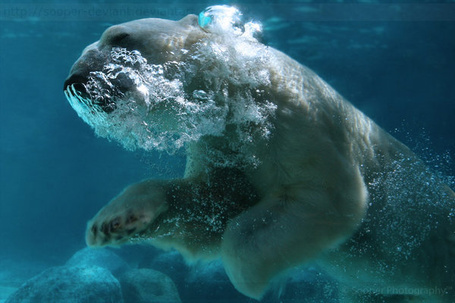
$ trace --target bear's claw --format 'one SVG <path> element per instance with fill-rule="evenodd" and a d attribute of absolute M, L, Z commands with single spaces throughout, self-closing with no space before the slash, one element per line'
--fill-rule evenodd
<path fill-rule="evenodd" d="M 145 210 L 139 210 L 135 213 L 130 209 L 129 209 L 122 214 L 109 215 L 106 219 L 108 210 L 102 211 L 89 222 L 86 235 L 86 241 L 89 246 L 119 245 L 131 240 L 132 235 L 139 234 L 148 228 L 154 217 L 151 213 L 140 213 Z"/>
<path fill-rule="evenodd" d="M 89 222 L 89 227 L 87 231 L 87 244 L 91 246 L 102 246 L 110 244 L 120 244 L 128 241 L 130 235 L 134 233 L 138 230 L 137 226 L 134 226 L 134 223 L 137 222 L 137 217 L 133 215 L 128 215 L 124 221 L 121 216 L 117 216 L 112 219 L 104 221 L 100 224 L 96 222 Z"/>

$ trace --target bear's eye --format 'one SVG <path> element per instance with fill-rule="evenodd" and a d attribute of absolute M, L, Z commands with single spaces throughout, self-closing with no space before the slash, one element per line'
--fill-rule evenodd
<path fill-rule="evenodd" d="M 121 33 L 117 34 L 111 38 L 111 44 L 114 46 L 121 46 L 122 41 L 123 41 L 130 36 L 128 33 Z"/>

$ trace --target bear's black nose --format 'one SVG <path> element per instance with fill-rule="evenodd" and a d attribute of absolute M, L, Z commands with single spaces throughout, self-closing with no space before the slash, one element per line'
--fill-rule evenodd
<path fill-rule="evenodd" d="M 75 90 L 79 92 L 82 95 L 87 95 L 87 92 L 84 85 L 87 81 L 87 78 L 83 76 L 77 74 L 73 74 L 65 80 L 63 89 L 64 91 L 68 89 L 69 86 L 73 85 Z"/>
<path fill-rule="evenodd" d="M 116 108 L 115 104 L 110 96 L 106 94 L 101 96 L 97 95 L 93 99 L 90 93 L 87 89 L 86 85 L 88 81 L 88 78 L 77 73 L 71 75 L 65 80 L 63 89 L 68 100 L 77 100 L 86 104 L 86 106 L 92 107 L 96 107 L 106 113 L 110 113 Z M 115 92 L 111 95 L 116 96 Z"/>

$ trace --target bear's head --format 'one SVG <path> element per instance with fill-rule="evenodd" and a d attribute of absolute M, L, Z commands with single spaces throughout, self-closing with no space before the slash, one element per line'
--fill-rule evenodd
<path fill-rule="evenodd" d="M 116 100 L 127 94 L 139 94 L 144 93 L 138 85 L 132 72 L 140 68 L 142 64 L 163 65 L 167 63 L 181 61 L 185 51 L 191 48 L 193 44 L 207 35 L 198 25 L 198 18 L 194 15 L 189 15 L 178 21 L 174 21 L 154 18 L 137 20 L 118 25 L 112 26 L 103 33 L 100 40 L 86 47 L 81 56 L 74 64 L 64 84 L 64 90 L 67 96 L 73 96 L 80 97 L 82 102 L 86 102 L 92 113 L 98 112 L 109 113 L 116 109 Z M 89 85 L 98 85 L 99 92 Z M 79 114 L 81 109 L 71 103 Z M 107 72 L 110 68 L 113 69 L 107 76 Z M 95 78 L 98 82 L 94 83 Z"/>
<path fill-rule="evenodd" d="M 251 125 L 260 125 L 260 132 L 267 133 L 262 127 L 268 114 L 275 109 L 268 95 L 270 54 L 267 47 L 257 41 L 253 35 L 261 30 L 255 23 L 240 23 L 240 13 L 234 7 L 216 6 L 207 9 L 198 16 L 189 15 L 178 21 L 158 19 L 141 19 L 110 27 L 102 35 L 100 40 L 86 47 L 81 56 L 74 64 L 64 85 L 64 92 L 71 105 L 82 119 L 94 128 L 98 135 L 119 141 L 128 149 L 163 150 L 173 153 L 188 143 L 199 140 L 202 136 L 224 136 L 226 129 L 234 129 L 245 136 L 251 136 Z"/>

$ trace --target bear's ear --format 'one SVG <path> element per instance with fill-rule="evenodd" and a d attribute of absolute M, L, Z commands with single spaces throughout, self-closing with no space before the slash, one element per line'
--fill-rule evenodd
<path fill-rule="evenodd" d="M 197 16 L 193 14 L 190 14 L 186 16 L 185 17 L 178 21 L 181 25 L 186 26 L 198 26 L 198 18 Z"/>

